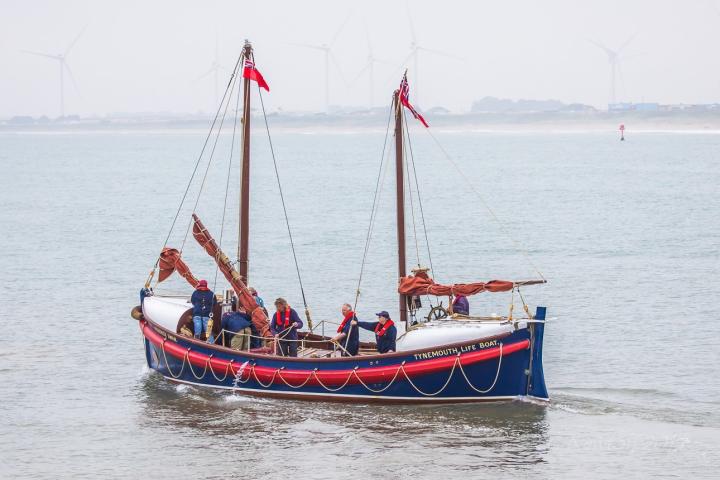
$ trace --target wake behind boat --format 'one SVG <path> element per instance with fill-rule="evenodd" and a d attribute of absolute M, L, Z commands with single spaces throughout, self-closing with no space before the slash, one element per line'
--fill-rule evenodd
<path fill-rule="evenodd" d="M 375 327 L 376 342 L 362 342 L 351 350 L 348 335 L 341 339 L 324 335 L 325 320 L 315 327 L 308 307 L 286 211 L 285 219 L 303 301 L 307 330 L 297 332 L 297 338 L 286 335 L 294 329 L 280 307 L 271 319 L 248 284 L 250 217 L 250 106 L 252 81 L 257 83 L 260 103 L 265 114 L 261 88 L 270 89 L 255 65 L 253 48 L 247 41 L 236 65 L 205 143 L 206 147 L 217 123 L 217 139 L 234 93 L 242 99 L 241 166 L 241 194 L 237 261 L 233 263 L 223 250 L 225 209 L 218 243 L 194 210 L 190 222 L 193 238 L 216 263 L 229 287 L 211 301 L 209 320 L 201 336 L 193 322 L 193 307 L 189 295 L 175 296 L 156 293 L 157 285 L 177 271 L 193 288 L 205 289 L 182 258 L 182 251 L 167 245 L 199 166 L 201 154 L 161 252 L 141 292 L 141 304 L 131 312 L 143 334 L 146 360 L 150 367 L 172 381 L 260 396 L 321 400 L 397 403 L 422 402 L 469 402 L 508 400 L 524 397 L 548 399 L 541 361 L 546 308 L 538 306 L 532 314 L 519 289 L 546 282 L 542 279 L 521 281 L 493 281 L 464 284 L 441 285 L 432 280 L 432 268 L 419 265 L 407 274 L 405 227 L 406 197 L 413 203 L 412 189 L 405 190 L 405 182 L 410 183 L 410 166 L 406 153 L 406 109 L 427 128 L 427 121 L 411 106 L 406 75 L 394 93 L 389 120 L 394 119 L 399 317 L 399 325 L 406 327 L 388 351 L 379 344 L 392 319 Z M 506 316 L 472 316 L 457 305 L 458 299 L 484 292 L 510 292 L 510 309 Z M 232 311 L 242 312 L 251 324 L 252 333 L 222 330 L 220 319 Z M 365 248 L 366 254 L 378 205 L 379 174 Z M 512 315 L 516 293 L 522 302 L 523 318 Z M 422 297 L 427 297 L 432 307 L 426 316 L 419 315 Z M 246 341 L 232 344 L 226 340 L 231 336 L 248 337 Z M 352 311 L 357 307 L 365 255 Z M 276 162 L 274 165 L 284 212 L 285 206 Z M 348 325 L 347 333 L 362 326 L 354 321 Z M 447 297 L 449 308 L 445 309 L 439 299 Z M 418 187 L 416 200 L 422 211 Z M 385 311 L 378 318 L 390 317 Z M 386 156 L 383 152 L 380 173 Z"/>

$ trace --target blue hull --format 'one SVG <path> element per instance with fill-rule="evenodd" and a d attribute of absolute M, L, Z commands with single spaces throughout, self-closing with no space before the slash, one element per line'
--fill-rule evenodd
<path fill-rule="evenodd" d="M 152 337 L 143 339 L 148 366 L 172 381 L 206 387 L 231 390 L 253 395 L 314 400 L 398 403 L 427 402 L 468 402 L 510 400 L 520 397 L 527 397 L 548 400 L 542 365 L 542 350 L 544 323 L 536 322 L 507 335 L 489 340 L 477 341 L 386 355 L 323 359 L 293 359 L 241 352 L 179 336 L 150 323 L 145 328 L 152 329 Z M 325 373 L 348 372 L 349 380 L 354 380 L 353 370 L 360 372 L 379 367 L 397 368 L 395 377 L 373 383 L 348 381 L 341 385 L 315 384 L 285 380 L 281 372 L 295 370 Z M 464 352 L 494 347 L 497 351 L 499 344 L 500 356 L 462 366 L 460 359 Z M 452 365 L 440 371 L 410 375 L 405 375 L 401 368 L 410 370 L 412 365 L 428 364 L 427 359 L 444 359 Z M 236 369 L 212 367 L 209 361 L 193 365 L 187 353 L 175 355 L 178 351 L 189 352 L 234 365 Z M 270 380 L 261 378 L 255 373 L 264 369 L 276 372 Z M 508 353 L 513 345 L 525 347 Z M 157 333 L 164 341 L 157 342 Z"/>

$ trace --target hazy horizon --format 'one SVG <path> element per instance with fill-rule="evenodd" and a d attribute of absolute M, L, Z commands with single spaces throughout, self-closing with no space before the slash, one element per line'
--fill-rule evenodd
<path fill-rule="evenodd" d="M 599 42 L 614 51 L 630 40 L 620 57 L 616 86 L 617 101 L 676 103 L 712 103 L 720 101 L 720 61 L 713 48 L 720 43 L 720 2 L 714 0 L 611 2 L 572 2 L 568 1 L 487 3 L 443 2 L 441 9 L 429 1 L 353 2 L 271 2 L 241 4 L 234 2 L 145 2 L 34 1 L 19 3 L 2 0 L 0 20 L 0 86 L 3 92 L 0 117 L 26 115 L 55 117 L 60 114 L 59 61 L 21 52 L 27 50 L 54 55 L 63 53 L 82 31 L 66 60 L 78 85 L 65 73 L 65 114 L 91 115 L 118 112 L 209 112 L 214 108 L 215 84 L 212 73 L 200 79 L 213 66 L 217 37 L 219 64 L 231 69 L 246 37 L 254 43 L 257 65 L 271 86 L 265 102 L 269 110 L 320 111 L 325 110 L 325 71 L 323 51 L 290 45 L 296 43 L 319 45 L 330 43 L 337 65 L 331 62 L 329 98 L 330 105 L 384 106 L 398 83 L 403 69 L 408 67 L 412 98 L 424 110 L 440 104 L 456 112 L 468 111 L 473 101 L 486 96 L 521 99 L 555 99 L 568 103 L 586 103 L 603 109 L 610 100 L 610 65 L 606 53 L 591 42 Z M 417 71 L 411 54 L 413 24 L 418 46 L 451 54 L 456 58 L 420 50 Z M 372 103 L 368 69 L 368 37 L 375 57 Z M 219 71 L 221 94 L 230 70 Z"/>

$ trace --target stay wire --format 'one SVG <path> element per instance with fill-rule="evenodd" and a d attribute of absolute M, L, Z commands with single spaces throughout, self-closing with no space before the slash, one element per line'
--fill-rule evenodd
<path fill-rule="evenodd" d="M 281 183 L 275 154 L 266 113 L 261 87 L 258 84 L 258 90 L 262 111 L 270 148 L 272 158 L 282 206 L 286 225 L 289 237 L 292 253 L 300 288 L 304 306 L 307 312 L 308 307 L 302 282 L 301 275 L 289 221 Z"/>
<path fill-rule="evenodd" d="M 467 176 L 463 172 L 438 140 L 429 129 L 425 129 L 447 159 L 467 184 L 471 190 L 475 194 L 492 217 L 496 222 L 505 236 L 512 242 L 513 242 L 518 252 L 520 252 L 525 258 L 542 280 L 546 281 L 546 279 L 532 260 L 528 252 L 509 232 L 501 221 L 487 203 L 484 198 L 473 185 Z"/>
<path fill-rule="evenodd" d="M 406 176 L 403 181 L 407 180 L 408 194 L 411 212 L 411 218 L 412 222 L 417 264 L 418 268 L 421 267 L 421 264 L 419 252 L 419 245 L 416 224 L 412 189 L 412 185 L 410 179 L 410 171 L 406 156 L 403 154 L 403 160 Z M 406 144 L 406 135 L 402 132 L 403 137 L 402 142 L 403 148 L 403 152 L 407 151 Z M 403 118 L 406 128 L 407 126 L 405 113 L 403 109 Z"/>
<path fill-rule="evenodd" d="M 383 172 L 383 167 L 385 164 L 385 159 L 387 148 L 387 143 L 389 136 L 389 132 L 393 110 L 392 105 L 393 101 L 391 99 L 391 104 L 389 111 L 384 141 L 381 156 L 381 160 L 376 181 L 374 196 L 365 244 L 358 281 L 353 309 L 355 312 L 360 294 L 360 288 L 364 272 L 365 265 L 371 239 L 374 224 L 377 212 L 377 207 L 384 177 Z"/>
<path fill-rule="evenodd" d="M 219 247 L 222 249 L 226 213 L 227 209 L 227 204 L 232 166 L 235 141 L 238 119 L 239 104 L 240 98 L 241 83 L 237 82 L 238 87 L 237 92 L 235 114 L 231 143 L 228 165 L 226 185 L 221 224 L 221 228 L 219 238 Z M 213 290 L 216 288 L 219 269 L 219 265 L 216 264 L 214 283 Z"/>
<path fill-rule="evenodd" d="M 427 250 L 429 266 L 434 278 L 437 278 L 437 273 L 434 268 L 432 260 L 429 238 L 427 231 L 426 223 L 424 215 L 424 211 L 421 197 L 416 165 L 415 166 L 412 144 L 407 121 L 405 121 L 405 127 L 407 135 L 407 142 L 410 159 L 411 161 L 416 188 L 417 196 L 423 229 Z M 403 113 L 406 117 L 406 112 Z"/>
<path fill-rule="evenodd" d="M 228 91 L 232 92 L 237 79 L 237 72 L 233 72 L 230 82 L 221 102 L 221 106 L 224 102 L 225 105 L 219 126 L 216 133 L 215 140 L 213 144 L 205 171 L 198 193 L 192 212 L 193 214 L 195 213 L 204 189 L 205 182 L 206 182 L 210 167 L 213 161 L 214 155 L 219 139 L 221 135 L 224 122 L 230 103 L 230 97 L 227 97 L 227 103 L 225 100 Z M 188 236 L 192 226 L 193 220 L 191 215 L 186 232 L 181 245 L 180 252 L 182 253 Z"/>
<path fill-rule="evenodd" d="M 237 71 L 242 56 L 239 56 L 229 82 L 219 106 L 216 112 L 210 129 L 205 139 L 203 146 L 196 162 L 190 178 L 184 192 L 179 206 L 175 214 L 168 233 L 166 237 L 161 250 L 166 247 L 183 206 L 201 161 L 219 115 L 230 85 Z M 160 256 L 157 257 L 153 270 L 154 271 L 157 267 L 160 260 Z"/>

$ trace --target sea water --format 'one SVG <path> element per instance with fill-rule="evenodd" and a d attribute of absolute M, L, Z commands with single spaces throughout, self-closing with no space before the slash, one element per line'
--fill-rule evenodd
<path fill-rule="evenodd" d="M 257 399 L 172 384 L 146 367 L 138 324 L 128 315 L 167 235 L 204 140 L 204 132 L 188 130 L 0 133 L 0 270 L 2 277 L 4 333 L 0 342 L 0 475 L 4 478 L 137 478 L 143 476 L 186 478 L 518 478 L 715 477 L 720 459 L 720 351 L 717 333 L 720 293 L 720 134 L 628 133 L 625 143 L 611 133 L 533 133 L 453 131 L 434 132 L 448 157 L 425 131 L 413 129 L 411 144 L 419 194 L 411 174 L 413 216 L 408 209 L 408 264 L 429 266 L 440 283 L 547 278 L 548 284 L 522 289 L 527 305 L 549 307 L 543 364 L 551 399 L 547 406 L 529 402 L 483 405 L 368 406 Z M 342 302 L 354 303 L 378 174 L 383 179 L 356 310 L 363 321 L 384 309 L 397 317 L 393 165 L 382 169 L 384 130 L 318 132 L 310 130 L 273 133 L 274 149 L 305 295 L 316 324 L 325 319 L 326 334 L 333 333 Z M 301 312 L 303 302 L 265 131 L 253 133 L 250 280 L 268 304 L 281 295 Z M 191 270 L 218 291 L 226 288 L 213 263 L 186 234 L 191 211 L 196 211 L 232 258 L 237 249 L 238 147 L 231 153 L 227 133 L 219 140 L 200 199 L 197 194 L 208 164 L 202 160 L 168 244 L 182 250 Z M 472 313 L 507 315 L 510 295 L 484 293 L 471 298 Z M 172 278 L 156 289 L 162 292 L 190 292 L 184 281 Z M 517 295 L 515 314 L 523 315 Z"/>

